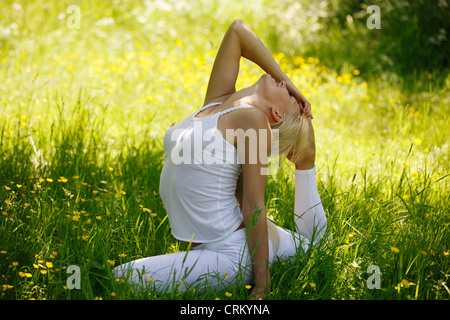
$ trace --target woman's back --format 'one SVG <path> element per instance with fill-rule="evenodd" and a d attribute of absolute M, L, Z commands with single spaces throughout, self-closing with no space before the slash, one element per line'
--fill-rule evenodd
<path fill-rule="evenodd" d="M 226 237 L 236 229 L 243 221 L 242 212 L 237 204 L 235 196 L 237 180 L 242 170 L 236 148 L 224 139 L 217 125 L 219 117 L 234 110 L 252 107 L 248 105 L 237 106 L 220 112 L 212 113 L 201 118 L 195 117 L 203 110 L 219 105 L 221 103 L 214 103 L 205 106 L 169 129 L 164 138 L 165 163 L 161 174 L 160 187 L 160 194 L 166 208 L 174 237 L 187 242 L 206 243 L 219 240 Z"/>

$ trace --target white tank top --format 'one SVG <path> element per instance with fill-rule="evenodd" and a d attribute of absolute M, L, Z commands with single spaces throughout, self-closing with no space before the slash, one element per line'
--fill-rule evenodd
<path fill-rule="evenodd" d="M 242 169 L 238 160 L 237 149 L 224 139 L 217 127 L 218 118 L 225 113 L 241 108 L 253 107 L 249 105 L 243 105 L 235 107 L 200 118 L 196 118 L 197 113 L 221 103 L 213 103 L 203 107 L 169 129 L 164 136 L 164 142 L 165 162 L 161 173 L 160 184 L 160 195 L 167 212 L 173 235 L 176 239 L 188 242 L 207 243 L 221 240 L 225 238 L 237 229 L 243 220 L 243 216 L 235 197 L 235 192 L 237 181 Z"/>

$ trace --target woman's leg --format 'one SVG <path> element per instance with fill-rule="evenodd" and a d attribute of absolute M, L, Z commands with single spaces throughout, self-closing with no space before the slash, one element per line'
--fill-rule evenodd
<path fill-rule="evenodd" d="M 231 285 L 236 281 L 247 282 L 251 280 L 251 268 L 243 268 L 250 265 L 250 259 L 246 245 L 245 228 L 233 234 L 227 239 L 214 243 L 201 245 L 187 252 L 180 252 L 150 257 L 137 260 L 116 267 L 113 271 L 116 278 L 125 278 L 139 289 L 155 288 L 160 293 L 168 293 L 174 291 L 183 291 L 195 288 L 201 292 L 209 288 L 222 289 Z"/>
<path fill-rule="evenodd" d="M 298 234 L 306 237 L 314 243 L 322 237 L 326 230 L 327 222 L 324 210 L 319 195 L 315 178 L 315 160 L 316 150 L 314 132 L 311 120 L 309 120 L 310 127 L 309 136 L 309 141 L 305 151 L 301 159 L 296 163 L 295 178 L 295 204 L 294 211 Z"/>

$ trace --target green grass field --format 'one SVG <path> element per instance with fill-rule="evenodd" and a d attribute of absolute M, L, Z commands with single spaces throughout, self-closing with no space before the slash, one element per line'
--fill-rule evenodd
<path fill-rule="evenodd" d="M 449 196 L 450 192 L 449 163 L 450 79 L 446 70 L 418 70 L 403 78 L 385 67 L 373 70 L 353 65 L 344 50 L 314 51 L 314 33 L 308 31 L 318 17 L 306 13 L 307 1 L 292 1 L 291 5 L 279 5 L 265 0 L 244 2 L 236 1 L 0 1 L 0 163 L 0 299 L 247 299 L 250 290 L 241 287 L 215 292 L 158 295 L 153 292 L 140 293 L 110 276 L 113 266 L 142 257 L 184 250 L 185 246 L 172 238 L 166 213 L 158 194 L 160 172 L 163 165 L 162 138 L 166 130 L 202 105 L 212 63 L 224 32 L 234 19 L 240 18 L 250 26 L 268 46 L 281 66 L 312 104 L 317 146 L 317 182 L 333 240 L 323 241 L 321 250 L 313 249 L 292 262 L 278 261 L 272 267 L 272 291 L 267 299 L 408 299 L 449 300 Z M 293 167 L 287 163 L 278 174 L 268 178 L 266 191 L 267 211 L 284 227 L 293 228 Z M 239 88 L 253 83 L 261 74 L 261 70 L 242 60 Z M 73 265 L 80 267 L 81 289 L 70 289 L 68 268 Z M 367 287 L 373 278 L 369 266 L 379 267 L 380 289 Z M 80 8 L 80 25 L 77 29 L 74 13 L 66 11 L 71 4 Z M 319 4 L 314 2 L 309 9 L 318 12 Z M 328 45 L 339 47 L 341 39 Z M 383 37 L 383 29 L 373 31 Z M 360 38 L 359 49 L 367 40 Z M 339 31 L 330 30 L 330 37 Z"/>

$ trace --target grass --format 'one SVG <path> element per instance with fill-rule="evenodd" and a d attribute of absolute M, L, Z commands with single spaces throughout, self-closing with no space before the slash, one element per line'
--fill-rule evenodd
<path fill-rule="evenodd" d="M 110 272 L 113 266 L 142 257 L 184 250 L 184 245 L 172 238 L 164 207 L 158 194 L 160 172 L 163 164 L 162 136 L 169 127 L 201 106 L 214 56 L 228 23 L 238 17 L 244 20 L 273 48 L 275 57 L 312 104 L 317 143 L 317 184 L 328 217 L 331 240 L 322 242 L 322 249 L 300 254 L 293 262 L 279 261 L 272 266 L 272 292 L 267 299 L 406 299 L 445 300 L 449 298 L 449 144 L 449 78 L 446 72 L 421 71 L 405 79 L 388 72 L 364 72 L 349 64 L 323 60 L 312 54 L 303 56 L 299 45 L 275 32 L 289 27 L 284 18 L 290 12 L 267 1 L 249 4 L 210 2 L 121 3 L 60 1 L 51 5 L 38 1 L 3 1 L 0 44 L 0 285 L 0 299 L 246 299 L 250 291 L 244 287 L 200 294 L 195 291 L 162 295 L 136 292 L 113 278 Z M 287 164 L 279 174 L 268 178 L 266 192 L 267 210 L 284 227 L 293 228 L 293 167 Z M 262 72 L 243 60 L 239 88 L 253 83 Z M 71 30 L 67 26 L 67 6 L 77 4 L 81 11 L 81 29 Z M 81 273 L 81 289 L 69 289 L 67 267 L 79 265 Z M 380 271 L 380 289 L 368 289 L 367 282 L 372 274 L 366 270 L 374 264 Z"/>

